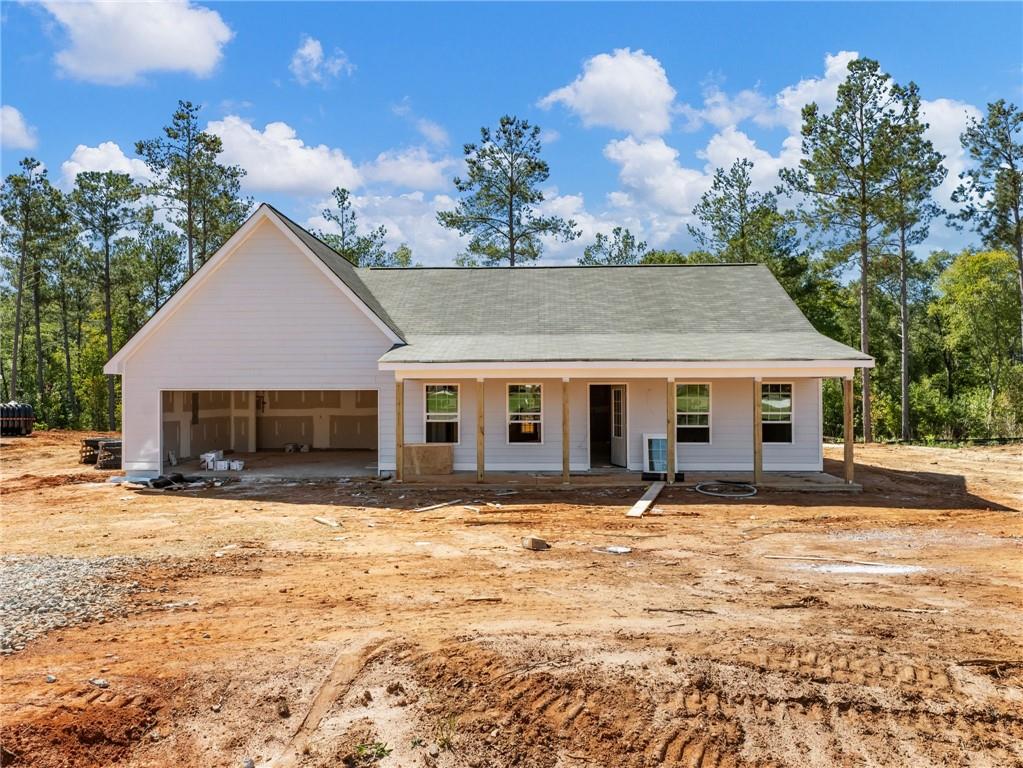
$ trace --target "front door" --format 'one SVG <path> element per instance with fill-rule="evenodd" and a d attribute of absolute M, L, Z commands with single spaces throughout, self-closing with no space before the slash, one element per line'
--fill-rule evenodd
<path fill-rule="evenodd" d="M 611 385 L 611 464 L 616 466 L 627 467 L 627 418 L 626 395 L 626 385 L 622 384 Z"/>

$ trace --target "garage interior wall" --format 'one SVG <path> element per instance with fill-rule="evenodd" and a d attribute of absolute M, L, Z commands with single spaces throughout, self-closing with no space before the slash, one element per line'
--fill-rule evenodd
<path fill-rule="evenodd" d="M 378 394 L 376 390 L 266 390 L 260 391 L 165 391 L 161 393 L 163 440 L 162 451 L 165 458 L 171 450 L 180 458 L 194 458 L 207 451 L 227 448 L 237 452 L 282 451 L 286 443 L 305 443 L 315 450 L 376 450 L 378 446 Z"/>

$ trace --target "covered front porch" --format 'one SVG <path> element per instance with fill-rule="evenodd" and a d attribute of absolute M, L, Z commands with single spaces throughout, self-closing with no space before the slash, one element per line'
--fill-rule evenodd
<path fill-rule="evenodd" d="M 788 364 L 781 366 L 673 366 L 668 370 L 640 366 L 610 369 L 605 366 L 567 369 L 549 365 L 514 369 L 429 366 L 395 369 L 395 476 L 398 481 L 453 487 L 481 483 L 491 486 L 640 485 L 656 474 L 672 484 L 728 479 L 780 490 L 855 490 L 852 430 L 852 367 Z M 840 475 L 824 473 L 821 410 L 821 380 L 834 377 L 843 381 L 845 454 Z M 436 447 L 448 455 L 440 468 L 419 458 Z M 594 437 L 603 419 L 607 426 L 606 448 Z"/>

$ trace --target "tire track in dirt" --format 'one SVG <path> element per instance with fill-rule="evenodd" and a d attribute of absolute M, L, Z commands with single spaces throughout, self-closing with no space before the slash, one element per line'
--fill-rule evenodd
<path fill-rule="evenodd" d="M 20 758 L 13 765 L 27 764 L 40 767 L 73 765 L 77 767 L 105 766 L 116 763 L 127 757 L 138 742 L 154 725 L 165 700 L 159 686 L 145 690 L 137 683 L 127 690 L 100 688 L 90 683 L 59 684 L 27 699 L 4 716 L 4 748 Z"/>
<path fill-rule="evenodd" d="M 310 707 L 295 733 L 280 754 L 264 763 L 265 768 L 290 768 L 301 761 L 310 738 L 315 732 L 323 716 L 335 701 L 340 698 L 359 675 L 373 654 L 381 649 L 387 641 L 387 637 L 372 637 L 364 641 L 354 649 L 347 648 L 340 653 L 327 676 L 314 696 Z"/>
<path fill-rule="evenodd" d="M 558 661 L 518 663 L 493 651 L 462 644 L 435 653 L 409 654 L 403 661 L 442 709 L 457 715 L 463 758 L 485 761 L 499 754 L 503 763 L 554 767 L 560 755 L 631 768 L 662 764 L 706 768 L 740 768 L 753 765 L 799 765 L 799 744 L 820 742 L 819 764 L 840 764 L 853 753 L 897 757 L 903 747 L 938 762 L 956 759 L 979 747 L 1011 764 L 1023 760 L 1023 714 L 957 706 L 948 680 L 925 665 L 881 663 L 853 655 L 777 653 L 767 653 L 767 664 L 680 658 L 667 676 L 652 682 L 648 671 L 645 683 L 627 674 L 560 672 Z M 500 734 L 489 742 L 471 737 L 485 731 Z M 804 666 L 816 670 L 808 681 Z"/>
<path fill-rule="evenodd" d="M 747 652 L 738 654 L 734 660 L 757 669 L 792 673 L 816 682 L 829 683 L 850 683 L 856 685 L 889 685 L 893 683 L 905 689 L 913 689 L 929 695 L 938 695 L 942 692 L 950 692 L 950 680 L 944 669 L 884 657 L 879 654 L 868 655 L 850 654 L 839 651 L 803 650 L 790 646 L 777 646 L 753 653 Z"/>

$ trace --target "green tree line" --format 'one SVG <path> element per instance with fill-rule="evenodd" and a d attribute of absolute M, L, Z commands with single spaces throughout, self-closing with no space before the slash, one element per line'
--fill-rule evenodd
<path fill-rule="evenodd" d="M 918 85 L 895 83 L 873 59 L 851 61 L 830 114 L 812 102 L 802 111 L 801 160 L 797 167 L 781 170 L 781 185 L 765 193 L 754 188 L 754 163 L 746 157 L 715 173 L 710 187 L 693 210 L 688 230 L 699 248 L 689 253 L 651 248 L 621 225 L 584 247 L 580 266 L 750 262 L 766 264 L 818 331 L 876 357 L 876 369 L 863 369 L 858 385 L 857 430 L 864 439 L 944 439 L 1023 435 L 1023 114 L 1004 99 L 991 103 L 984 118 L 970 121 L 960 140 L 971 161 L 953 196 L 957 211 L 944 211 L 933 195 L 947 177 L 944 158 L 926 137 Z M 497 130 L 481 129 L 481 142 L 464 146 L 468 177 L 454 180 L 463 196 L 453 211 L 440 212 L 438 222 L 472 238 L 459 264 L 484 265 L 531 263 L 541 257 L 545 238 L 569 241 L 579 236 L 575 222 L 539 213 L 549 168 L 540 158 L 539 128 L 513 117 L 503 117 Z M 914 248 L 927 240 L 931 223 L 940 217 L 974 232 L 980 242 L 961 253 L 920 254 Z M 835 436 L 841 432 L 841 402 L 836 383 L 829 382 L 825 391 L 825 432 Z"/>
<path fill-rule="evenodd" d="M 956 211 L 944 211 L 933 196 L 947 174 L 943 158 L 927 140 L 917 85 L 895 83 L 874 60 L 853 61 L 830 114 L 810 103 L 802 112 L 802 158 L 797 167 L 783 170 L 778 188 L 762 192 L 754 186 L 755 165 L 745 157 L 717 171 L 687 224 L 697 250 L 652 249 L 623 226 L 599 235 L 581 251 L 580 265 L 749 262 L 766 264 L 819 332 L 874 355 L 878 365 L 857 381 L 857 430 L 864 439 L 948 439 L 1023 435 L 1023 112 L 1003 100 L 992 102 L 981 120 L 971 120 L 960 140 L 971 162 L 953 195 Z M 103 364 L 181 284 L 225 242 L 253 208 L 240 192 L 244 170 L 222 163 L 220 138 L 200 129 L 198 107 L 182 101 L 160 134 L 135 146 L 150 171 L 144 183 L 115 172 L 81 172 L 68 193 L 54 187 L 39 162 L 27 157 L 3 182 L 0 300 L 0 398 L 31 401 L 44 424 L 93 429 L 118 428 L 119 382 L 102 374 Z M 468 239 L 454 263 L 469 266 L 523 265 L 541 259 L 545 243 L 579 239 L 577 222 L 544 212 L 543 186 L 551 171 L 541 156 L 540 129 L 525 120 L 505 115 L 495 129 L 481 128 L 480 141 L 464 145 L 466 175 L 453 180 L 460 197 L 453 210 L 439 212 L 437 221 Z M 413 267 L 412 251 L 406 243 L 389 253 L 386 228 L 360 229 L 349 191 L 338 187 L 323 217 L 330 229 L 316 234 L 358 266 Z M 932 222 L 941 217 L 976 234 L 976 246 L 959 253 L 918 253 Z M 838 388 L 829 382 L 825 390 L 825 434 L 840 433 L 841 406 Z"/>

